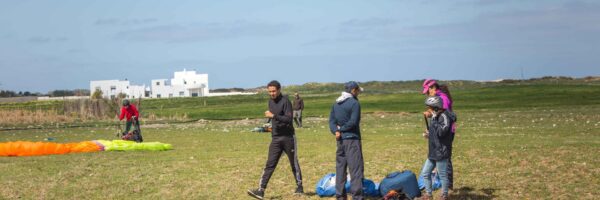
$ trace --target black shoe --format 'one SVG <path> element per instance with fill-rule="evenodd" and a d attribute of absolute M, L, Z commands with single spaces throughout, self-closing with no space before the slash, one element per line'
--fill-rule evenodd
<path fill-rule="evenodd" d="M 297 188 L 294 193 L 296 195 L 303 195 L 304 193 L 303 188 L 304 187 L 301 186 L 297 187 Z"/>
<path fill-rule="evenodd" d="M 252 190 L 249 190 L 247 191 L 248 195 L 249 195 L 257 199 L 258 199 L 262 200 L 264 197 L 264 189 L 256 189 Z"/>

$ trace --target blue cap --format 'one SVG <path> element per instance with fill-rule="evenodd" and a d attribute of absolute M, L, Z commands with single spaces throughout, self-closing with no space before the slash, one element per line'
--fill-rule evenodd
<path fill-rule="evenodd" d="M 357 88 L 362 92 L 364 89 L 359 86 L 357 82 L 353 81 L 352 81 L 345 83 L 345 91 L 350 93 L 352 90 Z"/>

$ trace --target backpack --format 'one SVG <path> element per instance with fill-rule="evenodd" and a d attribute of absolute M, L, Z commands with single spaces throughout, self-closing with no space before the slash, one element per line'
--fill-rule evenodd
<path fill-rule="evenodd" d="M 335 173 L 329 173 L 319 180 L 316 186 L 316 193 L 321 197 L 330 197 L 335 196 L 336 192 L 335 184 L 336 182 L 336 178 Z M 366 196 L 375 197 L 379 197 L 379 192 L 376 184 L 371 180 L 367 179 L 363 179 L 363 194 Z M 344 186 L 346 191 L 349 191 L 351 186 L 350 182 L 350 178 L 348 177 L 346 182 Z"/>
<path fill-rule="evenodd" d="M 400 194 L 404 194 L 407 198 L 412 199 L 416 197 L 421 197 L 421 191 L 419 190 L 416 176 L 411 170 L 406 170 L 401 172 L 397 171 L 390 174 L 385 177 L 381 182 L 379 186 L 379 191 L 381 196 L 385 196 L 392 190 Z"/>
<path fill-rule="evenodd" d="M 330 197 L 335 196 L 336 192 L 335 184 L 336 180 L 336 178 L 335 173 L 329 173 L 320 179 L 316 186 L 316 193 L 321 197 Z M 349 181 L 347 181 L 345 186 L 349 187 L 350 185 Z"/>

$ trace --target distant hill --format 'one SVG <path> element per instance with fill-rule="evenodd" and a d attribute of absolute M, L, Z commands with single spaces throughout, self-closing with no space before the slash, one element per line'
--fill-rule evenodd
<path fill-rule="evenodd" d="M 590 76 L 582 78 L 576 78 L 561 76 L 547 76 L 539 78 L 533 78 L 524 80 L 510 79 L 504 79 L 489 81 L 455 80 L 439 80 L 439 84 L 446 84 L 453 90 L 460 90 L 473 89 L 506 85 L 520 85 L 543 84 L 594 84 L 600 85 L 600 77 L 596 76 Z M 424 80 L 412 80 L 408 81 L 376 81 L 360 82 L 361 87 L 365 88 L 365 92 L 376 94 L 407 93 L 414 92 L 419 92 L 420 89 Z M 343 83 L 321 83 L 312 82 L 299 85 L 291 85 L 283 87 L 283 93 L 290 94 L 297 92 L 304 94 L 322 94 L 337 93 L 344 89 Z M 257 88 L 245 89 L 245 91 L 256 92 L 262 92 L 266 91 L 266 87 L 259 87 Z"/>

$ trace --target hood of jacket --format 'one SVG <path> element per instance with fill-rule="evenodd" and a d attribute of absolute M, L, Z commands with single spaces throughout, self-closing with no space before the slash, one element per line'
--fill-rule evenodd
<path fill-rule="evenodd" d="M 354 96 L 350 93 L 346 92 L 342 92 L 341 95 L 341 96 L 336 99 L 336 103 L 341 104 L 339 103 L 343 103 L 346 100 L 350 98 L 354 98 Z"/>

